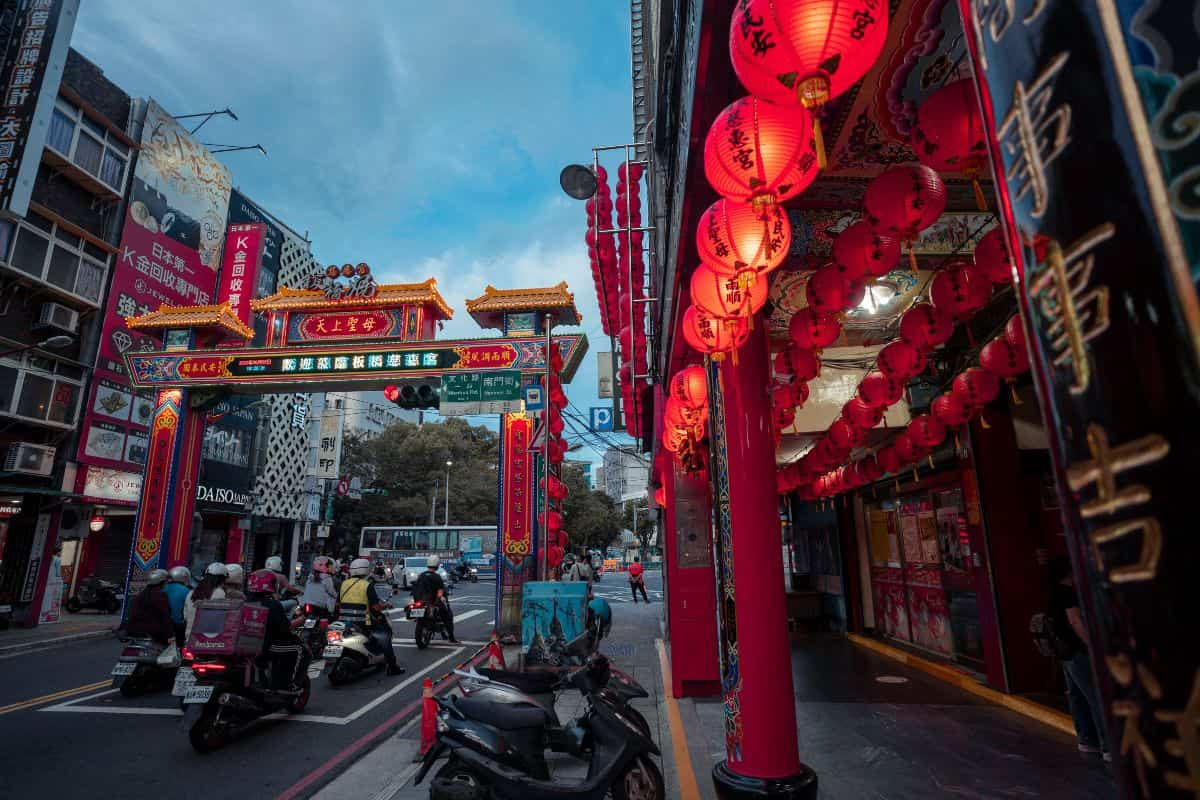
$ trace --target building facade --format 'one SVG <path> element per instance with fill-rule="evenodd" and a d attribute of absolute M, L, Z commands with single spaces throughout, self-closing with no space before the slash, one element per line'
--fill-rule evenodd
<path fill-rule="evenodd" d="M 649 478 L 649 463 L 645 456 L 631 448 L 620 448 L 612 447 L 605 451 L 603 462 L 603 486 L 599 485 L 617 504 L 632 499 L 645 497 Z"/>

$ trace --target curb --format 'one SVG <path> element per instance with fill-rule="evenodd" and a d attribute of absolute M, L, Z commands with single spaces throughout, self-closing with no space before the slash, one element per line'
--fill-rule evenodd
<path fill-rule="evenodd" d="M 847 633 L 847 638 L 853 643 L 916 669 L 944 682 L 1074 737 L 1076 733 L 1073 721 L 1069 715 L 1057 710 L 1018 696 L 1004 693 L 982 685 L 973 678 L 950 667 L 918 657 L 905 651 L 857 634 Z"/>
<path fill-rule="evenodd" d="M 36 640 L 14 644 L 0 646 L 0 656 L 17 654 L 29 650 L 36 650 L 81 640 L 102 638 L 114 636 L 112 628 L 95 631 L 89 631 L 52 638 Z"/>

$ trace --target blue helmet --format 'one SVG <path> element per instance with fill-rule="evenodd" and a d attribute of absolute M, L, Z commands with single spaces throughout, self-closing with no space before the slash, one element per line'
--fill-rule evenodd
<path fill-rule="evenodd" d="M 608 634 L 612 621 L 612 612 L 609 603 L 601 597 L 596 597 L 588 603 L 588 632 L 593 648 Z"/>

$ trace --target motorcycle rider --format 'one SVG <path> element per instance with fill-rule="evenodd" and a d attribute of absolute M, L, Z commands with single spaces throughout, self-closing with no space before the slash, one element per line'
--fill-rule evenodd
<path fill-rule="evenodd" d="M 129 618 L 125 628 L 127 634 L 149 636 L 156 642 L 165 646 L 174 635 L 174 627 L 171 620 L 170 603 L 163 589 L 168 579 L 167 570 L 155 569 L 150 572 L 146 587 L 136 596 L 131 604 Z"/>
<path fill-rule="evenodd" d="M 372 568 L 371 562 L 365 558 L 357 558 L 350 562 L 349 569 L 350 576 L 343 581 L 340 591 L 340 616 L 346 623 L 359 625 L 367 632 L 369 641 L 381 649 L 387 663 L 387 675 L 401 675 L 406 671 L 398 665 L 391 640 L 393 634 L 391 626 L 382 612 L 391 606 L 381 601 L 372 582 L 369 578 Z"/>
<path fill-rule="evenodd" d="M 275 582 L 276 590 L 276 599 L 283 601 L 284 610 L 289 611 L 295 608 L 296 601 L 287 597 L 302 594 L 302 589 L 291 584 L 285 573 L 282 558 L 276 555 L 266 559 L 264 568 L 255 571 L 252 575 L 267 575 Z"/>
<path fill-rule="evenodd" d="M 411 593 L 414 599 L 433 606 L 441 616 L 451 643 L 458 643 L 454 633 L 454 622 L 453 613 L 445 596 L 445 584 L 438 571 L 440 563 L 440 558 L 437 554 L 427 557 L 427 570 L 420 575 L 414 585 Z"/>
<path fill-rule="evenodd" d="M 248 599 L 267 608 L 268 614 L 262 654 L 270 664 L 271 689 L 296 689 L 296 676 L 303 646 L 292 632 L 287 613 L 277 597 L 277 583 L 268 570 L 258 570 L 251 574 L 247 582 Z"/>
<path fill-rule="evenodd" d="M 179 565 L 169 570 L 169 580 L 162 590 L 168 598 L 173 626 L 174 626 L 176 643 L 181 648 L 185 645 L 187 628 L 185 614 L 185 607 L 190 590 L 191 574 L 187 567 Z"/>
<path fill-rule="evenodd" d="M 227 574 L 223 588 L 226 599 L 233 600 L 240 600 L 244 601 L 246 597 L 242 589 L 244 582 L 244 570 L 240 564 L 226 564 Z"/>
<path fill-rule="evenodd" d="M 189 638 L 194 623 L 196 611 L 199 604 L 209 600 L 218 600 L 225 599 L 226 595 L 223 586 L 227 573 L 225 565 L 219 562 L 212 562 L 206 568 L 204 577 L 197 586 L 189 595 L 185 604 L 184 613 L 186 624 L 185 634 Z"/>
<path fill-rule="evenodd" d="M 313 558 L 312 568 L 301 599 L 301 603 L 323 611 L 322 616 L 331 618 L 335 610 L 339 595 L 332 578 L 333 562 L 328 556 L 320 555 Z"/>

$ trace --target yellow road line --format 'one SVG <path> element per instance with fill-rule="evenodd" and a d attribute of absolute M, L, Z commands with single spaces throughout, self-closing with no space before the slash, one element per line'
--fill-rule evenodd
<path fill-rule="evenodd" d="M 984 699 L 1075 737 L 1074 723 L 1069 715 L 1057 710 L 1018 696 L 1004 693 L 983 685 L 971 677 L 951 667 L 935 663 L 869 638 L 851 633 L 846 636 L 853 643 L 914 668 Z"/>
<path fill-rule="evenodd" d="M 680 785 L 680 800 L 699 800 L 700 793 L 686 741 L 677 701 L 672 694 L 672 682 L 669 661 L 663 640 L 657 638 L 656 645 L 658 650 L 664 690 L 664 695 L 671 734 L 673 752 Z"/>
<path fill-rule="evenodd" d="M 0 707 L 0 715 L 18 711 L 94 690 L 111 684 L 111 678 L 93 683 L 45 695 L 35 698 Z"/>

